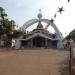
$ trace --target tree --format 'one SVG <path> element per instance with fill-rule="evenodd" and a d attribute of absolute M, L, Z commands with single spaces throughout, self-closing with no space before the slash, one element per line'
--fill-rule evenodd
<path fill-rule="evenodd" d="M 2 39 L 3 40 L 4 40 L 5 43 L 4 46 L 11 46 L 11 42 L 12 38 L 16 38 L 20 36 L 22 33 L 20 30 L 16 30 L 15 28 L 16 24 L 14 20 L 10 20 L 5 17 L 9 16 L 5 13 L 5 8 L 4 10 L 1 6 L 0 9 L 0 43 Z M 10 41 L 10 45 L 9 43 Z"/>
<path fill-rule="evenodd" d="M 5 31 L 5 25 L 7 24 L 7 20 L 4 18 L 8 15 L 4 12 L 6 11 L 1 7 L 0 8 L 0 19 L 1 17 L 0 22 L 0 28 L 1 32 L 0 30 L 0 36 L 1 36 L 5 33 L 4 29 Z"/>
<path fill-rule="evenodd" d="M 14 30 L 12 31 L 8 34 L 8 38 L 11 39 L 12 38 L 16 38 L 23 34 L 24 33 L 19 30 Z"/>
<path fill-rule="evenodd" d="M 5 34 L 6 34 L 8 38 L 13 39 L 11 38 L 15 38 L 21 35 L 19 34 L 23 32 L 19 32 L 21 31 L 15 29 L 16 24 L 14 20 L 10 20 L 5 18 L 7 16 L 8 16 L 5 12 L 5 8 L 4 10 L 1 6 L 0 9 L 0 19 L 1 17 L 0 22 L 0 36 L 4 35 Z M 15 35 L 15 36 L 14 37 L 14 35 Z"/>
<path fill-rule="evenodd" d="M 7 18 L 7 14 L 6 14 L 4 9 L 1 7 L 0 8 L 0 16 L 3 20 L 6 16 Z"/>
<path fill-rule="evenodd" d="M 75 41 L 75 28 L 74 30 L 70 32 L 68 36 L 65 38 L 70 39 L 71 39 Z"/>

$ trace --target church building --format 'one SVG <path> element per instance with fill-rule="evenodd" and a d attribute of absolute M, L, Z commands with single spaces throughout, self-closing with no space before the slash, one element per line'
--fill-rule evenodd
<path fill-rule="evenodd" d="M 25 34 L 23 34 L 20 38 L 16 39 L 16 48 L 23 48 L 21 47 L 26 48 L 28 48 L 26 47 L 31 48 L 39 47 L 50 48 L 63 48 L 62 37 L 60 32 L 56 26 L 53 22 L 53 21 L 46 19 L 42 19 L 42 16 L 41 11 L 38 15 L 38 19 L 32 19 L 26 22 L 21 28 L 22 31 L 25 32 Z M 50 33 L 47 29 L 44 28 L 41 22 L 43 22 L 47 24 L 49 24 L 54 28 L 56 33 L 54 34 Z M 36 24 L 34 23 L 38 23 L 36 28 L 31 31 L 26 33 L 26 31 L 27 28 L 33 24 Z"/>

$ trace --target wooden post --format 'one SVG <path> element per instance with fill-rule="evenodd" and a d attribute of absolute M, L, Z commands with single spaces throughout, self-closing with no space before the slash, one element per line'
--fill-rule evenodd
<path fill-rule="evenodd" d="M 70 52 L 70 56 L 69 67 L 69 75 L 72 75 L 72 52 L 71 45 L 69 46 Z"/>

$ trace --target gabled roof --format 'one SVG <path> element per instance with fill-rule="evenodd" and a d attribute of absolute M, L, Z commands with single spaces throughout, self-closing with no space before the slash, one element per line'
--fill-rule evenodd
<path fill-rule="evenodd" d="M 38 33 L 34 33 L 34 34 L 24 39 L 20 39 L 23 40 L 28 40 L 35 37 L 39 36 L 50 40 L 59 40 L 57 39 L 49 38 L 51 37 L 44 35 L 46 34 Z"/>

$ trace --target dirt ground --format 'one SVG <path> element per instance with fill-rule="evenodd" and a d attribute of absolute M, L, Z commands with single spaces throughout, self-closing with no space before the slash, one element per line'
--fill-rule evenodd
<path fill-rule="evenodd" d="M 13 50 L 9 51 L 11 50 L 7 51 L 0 51 L 0 75 L 60 75 L 61 71 L 60 73 L 60 67 L 62 67 L 63 63 L 62 63 L 68 56 L 69 58 L 69 51 L 59 50 L 45 49 L 37 49 L 35 50 L 18 50 L 20 51 L 16 50 L 12 51 Z"/>

